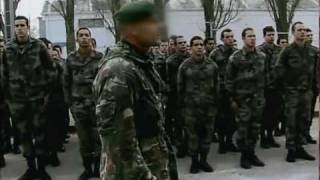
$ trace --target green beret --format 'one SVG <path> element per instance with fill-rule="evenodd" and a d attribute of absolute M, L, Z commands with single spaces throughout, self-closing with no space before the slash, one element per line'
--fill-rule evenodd
<path fill-rule="evenodd" d="M 128 23 L 137 22 L 142 20 L 146 18 L 156 16 L 156 9 L 153 3 L 146 1 L 136 1 L 134 2 L 128 3 L 123 6 L 116 12 L 114 16 L 116 20 L 120 23 Z"/>

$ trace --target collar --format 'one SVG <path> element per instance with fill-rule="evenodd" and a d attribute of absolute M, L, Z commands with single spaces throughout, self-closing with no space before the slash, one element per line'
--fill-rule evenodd
<path fill-rule="evenodd" d="M 244 46 L 243 45 L 242 51 L 244 55 L 246 55 L 251 53 L 255 53 L 256 52 L 256 48 L 255 47 L 253 51 L 252 51 L 247 48 Z"/>
<path fill-rule="evenodd" d="M 151 62 L 150 54 L 143 54 L 139 53 L 133 45 L 128 42 L 124 40 L 122 40 L 118 42 L 118 47 L 119 45 L 122 49 L 122 54 L 123 54 L 131 60 L 138 63 L 143 64 L 150 64 Z"/>

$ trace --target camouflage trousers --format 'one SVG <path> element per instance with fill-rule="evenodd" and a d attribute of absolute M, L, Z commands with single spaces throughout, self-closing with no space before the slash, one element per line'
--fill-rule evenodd
<path fill-rule="evenodd" d="M 311 104 L 310 111 L 310 117 L 309 119 L 307 128 L 308 128 L 305 135 L 308 136 L 310 135 L 310 131 L 312 124 L 313 119 L 314 117 L 315 107 L 318 95 L 318 93 L 316 92 L 312 92 Z"/>
<path fill-rule="evenodd" d="M 6 136 L 5 127 L 7 116 L 6 109 L 5 109 L 3 104 L 0 104 L 0 155 L 3 155 L 4 153 L 5 143 L 4 143 L 6 140 Z"/>
<path fill-rule="evenodd" d="M 101 136 L 102 142 L 101 169 L 101 180 L 137 180 L 144 179 L 148 171 L 147 172 L 147 168 L 158 180 L 178 180 L 176 179 L 171 179 L 170 176 L 171 172 L 169 158 L 169 153 L 168 148 L 166 144 L 166 140 L 162 137 L 144 138 L 138 138 L 140 150 L 142 157 L 137 154 L 131 154 L 135 152 L 129 152 L 121 151 L 118 142 L 113 142 L 102 137 Z M 143 165 L 147 166 L 146 170 Z M 143 161 L 146 163 L 144 165 Z"/>
<path fill-rule="evenodd" d="M 46 155 L 46 147 L 45 136 L 46 120 L 45 115 L 46 107 L 43 99 L 39 99 L 41 100 L 27 101 L 25 102 L 9 101 L 8 105 L 11 113 L 11 117 L 17 128 L 21 143 L 24 157 L 29 158 L 38 157 L 42 157 Z"/>
<path fill-rule="evenodd" d="M 188 138 L 188 148 L 190 156 L 195 156 L 199 154 L 200 153 L 208 153 L 210 150 L 211 140 L 214 127 L 213 128 L 216 114 L 216 108 L 211 105 L 205 106 L 197 106 L 191 105 L 193 106 L 189 106 L 185 107 L 183 111 L 186 128 L 186 134 Z"/>
<path fill-rule="evenodd" d="M 99 157 L 101 153 L 101 145 L 96 124 L 95 106 L 93 102 L 84 99 L 82 100 L 77 100 L 73 102 L 70 108 L 71 113 L 74 119 L 77 132 L 79 139 L 80 149 L 80 153 L 82 157 L 86 157 L 91 158 Z"/>
<path fill-rule="evenodd" d="M 238 124 L 237 136 L 236 140 L 239 148 L 241 152 L 252 150 L 254 149 L 257 141 L 259 137 L 262 115 L 265 102 L 263 95 L 256 95 L 253 97 L 241 97 L 237 100 L 238 108 L 237 112 L 236 113 L 236 120 Z"/>
<path fill-rule="evenodd" d="M 304 92 L 293 90 L 291 91 L 287 91 L 285 94 L 285 115 L 287 120 L 286 129 L 286 148 L 290 150 L 295 150 L 298 148 L 302 147 L 303 143 L 306 141 L 305 136 L 308 132 L 308 121 L 310 121 L 311 101 L 312 95 L 311 91 L 304 91 Z"/>

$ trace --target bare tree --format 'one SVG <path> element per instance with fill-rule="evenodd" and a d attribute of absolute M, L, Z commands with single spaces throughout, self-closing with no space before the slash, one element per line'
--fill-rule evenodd
<path fill-rule="evenodd" d="M 283 38 L 288 39 L 288 33 L 290 25 L 291 24 L 295 14 L 295 12 L 297 8 L 301 1 L 302 0 L 265 0 L 266 3 L 271 16 L 275 22 L 277 31 L 280 32 L 278 37 L 282 39 Z"/>
<path fill-rule="evenodd" d="M 204 14 L 206 23 L 206 28 L 205 33 L 206 37 L 212 37 L 216 40 L 216 34 L 217 30 L 226 26 L 237 18 L 238 14 L 239 14 L 240 2 L 239 0 L 201 0 L 202 5 L 204 10 Z"/>
<path fill-rule="evenodd" d="M 68 52 L 68 54 L 73 51 L 74 51 L 76 47 L 75 40 L 74 21 L 74 11 L 75 0 L 56 0 L 51 3 L 51 7 L 62 16 L 65 22 L 66 32 L 67 54 Z"/>

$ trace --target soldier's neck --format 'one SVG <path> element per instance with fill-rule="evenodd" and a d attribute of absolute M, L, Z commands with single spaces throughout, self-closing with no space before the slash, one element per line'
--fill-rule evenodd
<path fill-rule="evenodd" d="M 79 53 L 82 57 L 86 57 L 90 55 L 92 50 L 90 47 L 80 47 L 78 51 L 79 51 Z"/>
<path fill-rule="evenodd" d="M 26 37 L 17 37 L 17 41 L 19 45 L 23 46 L 28 42 L 29 36 L 24 36 Z"/>
<path fill-rule="evenodd" d="M 127 42 L 140 54 L 144 55 L 147 54 L 150 48 L 150 46 L 144 46 L 137 42 L 136 40 L 128 38 L 129 39 L 124 40 Z"/>
<path fill-rule="evenodd" d="M 204 56 L 192 55 L 192 60 L 196 63 L 202 63 L 204 59 Z"/>
<path fill-rule="evenodd" d="M 296 40 L 294 42 L 300 47 L 304 46 L 305 45 L 305 41 L 303 40 L 294 39 Z"/>

